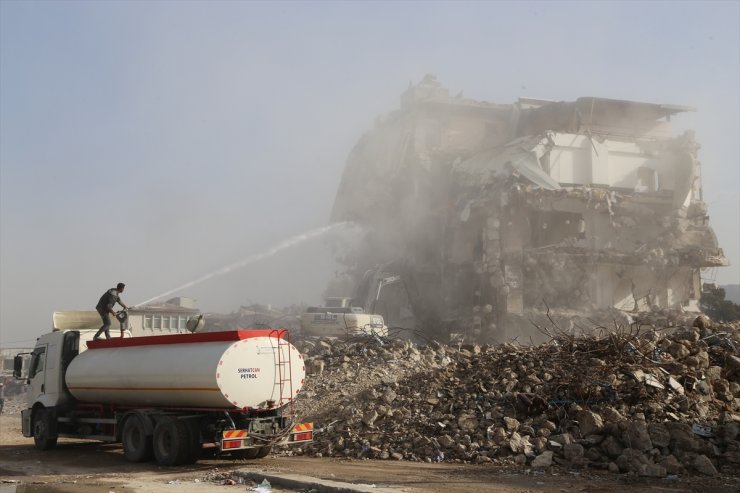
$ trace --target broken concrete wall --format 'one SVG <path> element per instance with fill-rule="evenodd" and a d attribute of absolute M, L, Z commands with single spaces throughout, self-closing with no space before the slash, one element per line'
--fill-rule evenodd
<path fill-rule="evenodd" d="M 347 274 L 359 286 L 379 270 L 404 277 L 406 311 L 413 311 L 416 321 L 444 332 L 471 332 L 497 340 L 517 334 L 532 311 L 546 310 L 593 315 L 601 311 L 613 317 L 614 310 L 636 314 L 668 309 L 691 310 L 698 306 L 700 268 L 727 265 L 709 224 L 702 196 L 696 143 L 691 132 L 673 138 L 669 118 L 689 108 L 584 97 L 574 102 L 560 103 L 523 99 L 512 105 L 496 105 L 452 96 L 431 76 L 402 94 L 401 109 L 378 121 L 375 129 L 363 136 L 350 155 L 333 210 L 332 220 L 352 220 L 368 228 L 366 241 L 346 258 Z M 400 292 L 383 294 L 393 318 L 401 318 Z"/>

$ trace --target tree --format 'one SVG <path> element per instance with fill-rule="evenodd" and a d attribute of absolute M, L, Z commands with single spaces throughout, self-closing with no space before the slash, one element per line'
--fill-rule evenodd
<path fill-rule="evenodd" d="M 703 286 L 700 305 L 702 311 L 712 319 L 718 321 L 732 322 L 740 320 L 740 305 L 725 299 L 726 293 L 724 289 L 711 283 L 705 283 Z"/>

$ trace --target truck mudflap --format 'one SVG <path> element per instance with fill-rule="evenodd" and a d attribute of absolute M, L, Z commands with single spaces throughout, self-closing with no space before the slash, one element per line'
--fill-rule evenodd
<path fill-rule="evenodd" d="M 248 430 L 224 430 L 222 434 L 220 447 L 222 451 L 231 451 L 259 447 L 267 444 L 263 441 L 255 441 L 250 438 Z M 294 425 L 286 435 L 276 437 L 269 445 L 287 445 L 313 441 L 313 423 L 300 423 Z"/>
<path fill-rule="evenodd" d="M 21 415 L 22 435 L 25 437 L 31 437 L 32 435 L 31 424 L 31 420 L 33 409 L 21 409 Z"/>

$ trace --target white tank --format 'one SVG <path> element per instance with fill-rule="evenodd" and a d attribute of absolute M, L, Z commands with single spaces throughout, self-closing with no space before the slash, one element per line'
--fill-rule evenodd
<path fill-rule="evenodd" d="M 288 331 L 282 330 L 239 331 L 170 335 L 107 340 L 88 342 L 88 350 L 81 353 L 72 360 L 66 372 L 66 384 L 72 395 L 80 401 L 128 406 L 147 406 L 234 409 L 249 408 L 263 409 L 282 406 L 298 394 L 304 382 L 305 374 L 304 360 L 298 350 L 284 338 Z"/>

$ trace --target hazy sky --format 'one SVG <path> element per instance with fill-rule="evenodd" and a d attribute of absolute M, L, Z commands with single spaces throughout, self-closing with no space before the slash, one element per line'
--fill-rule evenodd
<path fill-rule="evenodd" d="M 740 2 L 470 2 L 124 2 L 20 2 L 0 1 L 0 346 L 24 346 L 49 329 L 54 309 L 92 309 L 103 291 L 121 280 L 128 285 L 123 299 L 134 304 L 267 249 L 288 238 L 326 224 L 347 154 L 363 132 L 371 128 L 376 116 L 397 109 L 401 91 L 431 72 L 455 95 L 508 104 L 523 96 L 562 100 L 593 96 L 696 106 L 699 111 L 675 117 L 676 130 L 694 128 L 702 149 L 704 191 L 714 229 L 733 266 L 705 273 L 721 283 L 740 283 L 740 99 Z M 251 302 L 286 304 L 318 301 L 331 270 L 325 245 L 316 238 L 258 263 L 178 294 L 197 298 L 201 310 L 225 312 Z"/>

